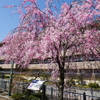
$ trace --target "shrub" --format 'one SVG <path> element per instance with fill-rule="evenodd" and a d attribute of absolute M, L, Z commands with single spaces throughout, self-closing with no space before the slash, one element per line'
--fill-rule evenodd
<path fill-rule="evenodd" d="M 4 70 L 1 66 L 0 69 L 0 71 L 3 71 Z"/>
<path fill-rule="evenodd" d="M 97 83 L 90 83 L 87 85 L 91 88 L 99 88 L 99 84 Z"/>
<path fill-rule="evenodd" d="M 10 78 L 10 76 L 6 75 L 5 76 L 6 79 Z"/>
<path fill-rule="evenodd" d="M 29 82 L 31 82 L 35 79 L 30 79 Z"/>
<path fill-rule="evenodd" d="M 71 79 L 66 82 L 67 86 L 70 86 L 68 87 L 73 86 L 75 85 L 75 81 L 72 79 Z"/>
<path fill-rule="evenodd" d="M 30 95 L 28 98 L 28 100 L 40 100 L 40 98 L 33 96 L 35 95 Z"/>
<path fill-rule="evenodd" d="M 29 96 L 33 96 L 38 98 L 42 98 L 42 93 L 40 92 L 38 93 L 33 93 Z"/>
<path fill-rule="evenodd" d="M 40 93 L 35 93 L 31 94 L 28 98 L 28 100 L 40 100 L 42 96 L 42 94 Z"/>
<path fill-rule="evenodd" d="M 24 94 L 22 93 L 15 93 L 10 97 L 15 100 L 19 100 L 23 99 Z"/>
<path fill-rule="evenodd" d="M 40 91 L 39 93 L 35 93 L 31 94 L 28 98 L 28 100 L 41 100 L 42 96 L 42 93 Z M 47 100 L 49 100 L 47 96 L 44 98 Z"/>

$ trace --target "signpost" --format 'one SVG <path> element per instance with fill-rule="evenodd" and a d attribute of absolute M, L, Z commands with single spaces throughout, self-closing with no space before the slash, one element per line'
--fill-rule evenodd
<path fill-rule="evenodd" d="M 39 91 L 42 87 L 45 81 L 35 80 L 33 80 L 30 84 L 27 89 L 31 90 L 35 90 Z"/>
<path fill-rule="evenodd" d="M 34 80 L 30 83 L 30 84 L 27 89 L 28 89 L 28 95 L 30 95 L 31 91 L 30 90 L 38 91 L 42 89 L 42 100 L 45 100 L 45 92 L 46 88 L 44 84 L 45 82 L 46 81 Z"/>

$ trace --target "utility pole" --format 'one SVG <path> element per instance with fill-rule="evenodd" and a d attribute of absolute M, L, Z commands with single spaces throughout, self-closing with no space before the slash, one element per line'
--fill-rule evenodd
<path fill-rule="evenodd" d="M 8 92 L 8 96 L 11 96 L 11 89 L 12 79 L 13 73 L 14 61 L 12 61 L 11 64 L 11 69 L 9 82 L 9 87 Z"/>

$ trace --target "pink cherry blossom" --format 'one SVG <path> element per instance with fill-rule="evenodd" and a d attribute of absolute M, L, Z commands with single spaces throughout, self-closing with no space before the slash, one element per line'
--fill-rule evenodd
<path fill-rule="evenodd" d="M 99 58 L 100 58 L 100 32 L 98 32 L 100 21 L 99 19 L 100 15 L 100 1 L 98 0 L 86 0 L 79 2 L 73 2 L 70 4 L 64 3 L 61 5 L 61 9 L 58 11 L 52 11 L 52 9 L 50 9 L 50 3 L 52 6 L 53 2 L 52 0 L 46 0 L 47 6 L 43 11 L 37 7 L 39 7 L 36 0 L 24 0 L 17 8 L 20 15 L 20 22 L 18 27 L 7 36 L 4 40 L 4 44 L 0 49 L 0 55 L 4 56 L 6 61 L 10 61 L 14 60 L 17 64 L 23 67 L 27 67 L 33 59 L 37 59 L 40 61 L 42 61 L 49 58 L 51 59 L 51 63 L 47 65 L 49 69 L 52 69 L 52 77 L 53 81 L 57 82 L 61 85 L 59 85 L 59 90 L 60 100 L 62 100 L 63 95 L 64 85 L 65 73 L 69 71 L 69 70 L 77 67 L 77 65 L 74 65 L 74 68 L 73 67 L 72 62 L 75 56 L 75 55 L 80 54 L 84 55 L 87 59 L 89 55 L 93 55 Z M 4 6 L 10 8 L 15 7 L 13 6 Z M 59 81 L 55 79 L 57 79 L 58 77 Z"/>

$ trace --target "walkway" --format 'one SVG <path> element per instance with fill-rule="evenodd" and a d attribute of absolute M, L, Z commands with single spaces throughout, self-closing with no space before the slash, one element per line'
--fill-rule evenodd
<path fill-rule="evenodd" d="M 0 96 L 0 100 L 12 100 L 5 97 Z"/>
<path fill-rule="evenodd" d="M 13 100 L 8 96 L 8 92 L 0 91 L 0 100 Z"/>

